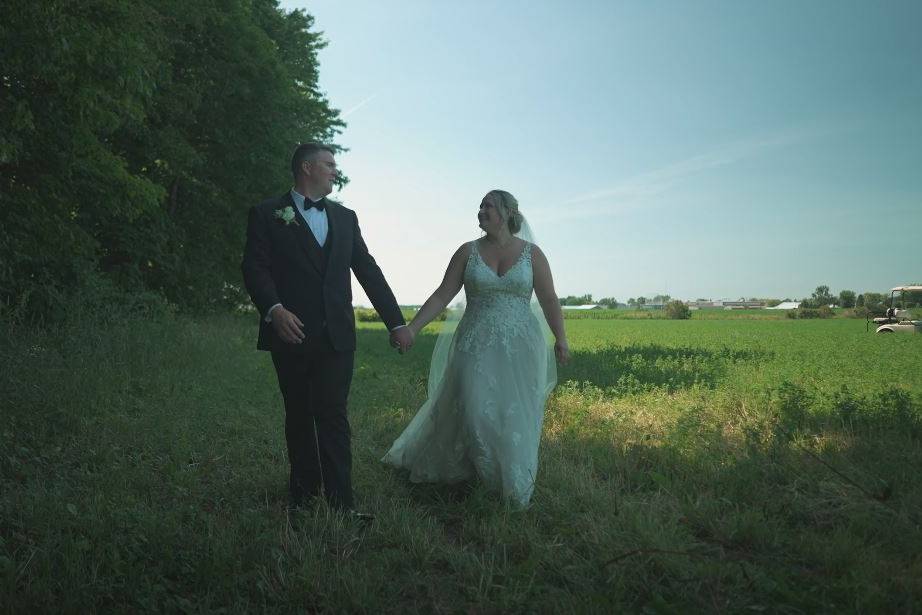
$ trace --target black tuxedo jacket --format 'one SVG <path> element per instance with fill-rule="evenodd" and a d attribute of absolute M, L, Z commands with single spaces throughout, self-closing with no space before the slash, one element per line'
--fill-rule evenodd
<path fill-rule="evenodd" d="M 251 208 L 248 221 L 247 238 L 242 267 L 245 286 L 260 315 L 260 324 L 257 348 L 261 350 L 284 352 L 303 352 L 307 344 L 287 344 L 279 338 L 265 316 L 273 305 L 280 303 L 304 322 L 304 332 L 307 338 L 323 336 L 325 328 L 336 351 L 354 351 L 356 346 L 355 323 L 352 302 L 350 269 L 354 274 L 389 330 L 405 323 L 396 300 L 381 271 L 363 241 L 355 212 L 327 199 L 326 204 L 329 232 L 325 246 L 321 248 L 304 220 L 298 212 L 290 192 Z M 294 215 L 293 223 L 287 224 L 275 214 L 289 207 Z"/>

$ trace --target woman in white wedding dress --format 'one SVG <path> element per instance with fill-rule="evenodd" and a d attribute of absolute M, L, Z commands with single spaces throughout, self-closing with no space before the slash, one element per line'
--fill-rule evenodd
<path fill-rule="evenodd" d="M 522 236 L 529 235 L 515 198 L 506 191 L 493 190 L 484 197 L 478 213 L 479 226 L 486 234 L 481 239 L 463 244 L 452 257 L 443 280 L 408 326 L 413 336 L 443 311 L 463 286 L 468 303 L 460 322 L 446 321 L 434 352 L 430 371 L 428 399 L 382 460 L 387 463 L 409 471 L 412 482 L 458 482 L 477 478 L 518 507 L 527 507 L 534 488 L 545 402 L 556 383 L 555 358 L 563 364 L 570 359 L 561 310 L 547 260 L 539 248 Z M 556 338 L 552 353 L 542 326 L 544 319 Z M 542 311 L 532 310 L 531 301 L 533 290 Z"/>

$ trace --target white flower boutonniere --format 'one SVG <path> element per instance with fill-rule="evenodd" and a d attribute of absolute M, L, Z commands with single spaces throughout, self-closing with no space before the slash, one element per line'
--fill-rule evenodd
<path fill-rule="evenodd" d="M 297 224 L 296 219 L 296 214 L 294 210 L 291 206 L 289 206 L 282 209 L 276 210 L 274 213 L 275 217 L 287 225 L 293 224 Z"/>

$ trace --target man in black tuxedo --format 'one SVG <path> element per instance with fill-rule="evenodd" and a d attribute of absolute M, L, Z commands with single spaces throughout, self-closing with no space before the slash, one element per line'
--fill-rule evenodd
<path fill-rule="evenodd" d="M 257 349 L 271 352 L 285 406 L 285 430 L 290 466 L 289 491 L 292 505 L 299 506 L 323 493 L 332 507 L 352 511 L 350 430 L 346 407 L 352 376 L 356 339 L 351 290 L 350 268 L 391 333 L 391 345 L 404 352 L 413 341 L 393 294 L 361 236 L 355 212 L 327 198 L 337 174 L 333 149 L 321 144 L 309 143 L 298 146 L 291 161 L 295 188 L 281 196 L 267 200 L 250 210 L 242 269 L 245 285 L 261 317 Z"/>

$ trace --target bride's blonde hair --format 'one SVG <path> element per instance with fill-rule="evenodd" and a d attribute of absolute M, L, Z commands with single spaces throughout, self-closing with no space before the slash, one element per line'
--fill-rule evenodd
<path fill-rule="evenodd" d="M 511 234 L 516 234 L 521 228 L 524 217 L 520 212 L 517 199 L 510 193 L 503 190 L 496 189 L 489 192 L 487 196 L 494 196 L 497 210 L 502 219 L 506 221 L 508 227 Z"/>

